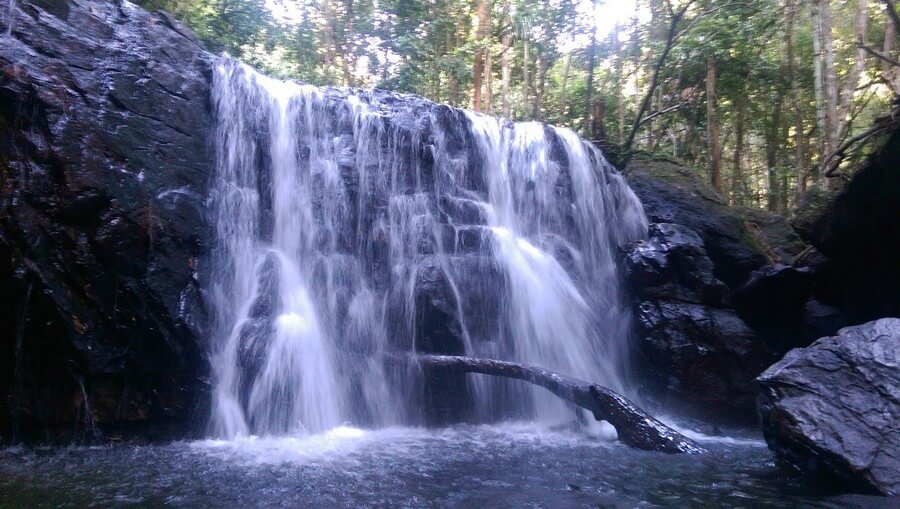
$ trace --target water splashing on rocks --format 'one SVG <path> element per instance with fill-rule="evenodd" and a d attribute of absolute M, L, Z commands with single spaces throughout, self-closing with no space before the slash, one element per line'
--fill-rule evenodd
<path fill-rule="evenodd" d="M 349 423 L 366 426 L 520 417 L 551 421 L 571 418 L 571 410 L 539 392 L 505 381 L 477 380 L 389 365 L 384 356 L 421 352 L 470 355 L 524 361 L 621 389 L 624 379 L 624 337 L 629 317 L 622 304 L 614 253 L 617 246 L 644 236 L 647 224 L 638 200 L 600 154 L 570 131 L 533 123 L 512 123 L 397 94 L 314 87 L 270 79 L 224 57 L 215 68 L 213 99 L 218 120 L 216 174 L 212 194 L 217 247 L 209 262 L 207 289 L 212 307 L 211 360 L 214 372 L 213 431 L 219 436 L 319 433 Z"/>

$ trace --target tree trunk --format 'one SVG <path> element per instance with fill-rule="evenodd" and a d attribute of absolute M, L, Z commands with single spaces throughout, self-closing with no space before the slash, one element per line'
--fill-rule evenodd
<path fill-rule="evenodd" d="M 511 72 L 510 63 L 510 53 L 512 50 L 511 32 L 512 32 L 509 10 L 510 9 L 508 0 L 504 1 L 504 22 L 502 40 L 503 51 L 501 58 L 502 90 L 501 89 L 502 101 L 502 115 L 507 118 L 511 118 L 510 98 L 509 97 Z"/>
<path fill-rule="evenodd" d="M 560 107 L 559 114 L 561 123 L 565 119 L 568 111 L 568 104 L 567 89 L 572 57 L 571 59 L 571 52 L 566 58 L 561 88 L 560 99 Z"/>
<path fill-rule="evenodd" d="M 866 42 L 868 27 L 868 0 L 857 0 L 857 8 L 854 20 L 854 34 L 856 46 L 856 52 L 854 61 L 840 94 L 840 98 L 837 110 L 837 127 L 835 148 L 845 136 L 849 125 L 848 118 L 853 97 L 865 67 L 867 52 L 862 46 Z"/>
<path fill-rule="evenodd" d="M 624 86 L 623 82 L 624 78 L 623 45 L 619 38 L 621 26 L 616 24 L 613 34 L 613 46 L 615 54 L 616 88 L 617 132 L 618 135 L 617 140 L 619 144 L 625 142 L 625 128 L 624 121 L 625 115 Z"/>
<path fill-rule="evenodd" d="M 781 127 L 782 99 L 780 95 L 775 104 L 770 125 L 766 137 L 766 150 L 767 184 L 767 209 L 774 212 L 779 210 L 779 183 L 777 169 L 778 161 L 779 136 Z"/>
<path fill-rule="evenodd" d="M 334 72 L 337 66 L 337 45 L 335 39 L 334 26 L 332 22 L 333 15 L 331 11 L 330 0 L 324 0 L 321 5 L 321 9 L 325 20 L 324 28 L 325 42 L 325 63 L 326 79 L 330 81 L 335 79 Z"/>
<path fill-rule="evenodd" d="M 718 109 L 716 88 L 717 70 L 717 65 L 714 57 L 707 57 L 707 64 L 706 92 L 707 96 L 707 124 L 709 143 L 710 182 L 717 191 L 722 192 L 721 158 L 722 150 L 720 131 L 718 120 Z"/>
<path fill-rule="evenodd" d="M 664 45 L 661 53 L 654 65 L 650 78 L 647 92 L 637 109 L 636 115 L 629 134 L 622 147 L 622 157 L 618 163 L 621 170 L 625 170 L 632 154 L 631 150 L 638 130 L 642 124 L 644 115 L 650 104 L 657 86 L 661 70 L 666 61 L 671 50 L 674 45 L 679 24 L 692 4 L 693 0 L 687 0 L 677 12 L 673 12 L 671 18 Z"/>
<path fill-rule="evenodd" d="M 585 119 L 584 132 L 589 134 L 593 122 L 592 115 L 593 115 L 594 83 L 593 84 L 596 63 L 597 41 L 597 27 L 595 23 L 591 35 L 591 40 L 588 52 L 588 64 L 585 95 Z M 592 3 L 595 10 L 596 8 L 596 0 Z"/>
<path fill-rule="evenodd" d="M 739 100 L 737 104 L 737 111 L 735 133 L 735 142 L 733 158 L 732 181 L 731 189 L 732 203 L 739 205 L 744 205 L 744 181 L 742 165 L 742 159 L 744 147 L 745 116 L 746 112 L 746 100 Z"/>
<path fill-rule="evenodd" d="M 356 61 L 352 45 L 354 36 L 353 17 L 354 0 L 344 0 L 344 5 L 345 9 L 344 16 L 344 40 L 339 42 L 338 48 L 342 56 L 344 72 L 344 78 L 347 86 L 354 86 L 356 85 L 353 73 L 355 71 Z"/>
<path fill-rule="evenodd" d="M 449 86 L 450 90 L 449 94 L 451 106 L 458 106 L 460 103 L 460 93 L 459 78 L 456 71 L 451 68 L 450 73 L 450 82 Z M 458 11 L 455 14 L 454 39 L 454 52 L 460 47 L 461 41 L 461 33 L 462 21 Z"/>
<path fill-rule="evenodd" d="M 831 0 L 819 0 L 821 9 L 820 17 L 821 21 L 821 27 L 822 49 L 824 56 L 825 109 L 826 122 L 825 145 L 825 150 L 822 157 L 823 161 L 835 153 L 838 145 L 838 124 L 837 111 L 839 98 L 838 93 L 832 30 L 833 26 L 831 4 Z M 824 187 L 830 187 L 829 180 L 825 175 L 827 169 L 822 167 L 821 176 Z"/>
<path fill-rule="evenodd" d="M 493 114 L 493 63 L 492 54 L 490 50 L 490 42 L 488 39 L 487 43 L 488 45 L 485 49 L 485 66 L 483 80 L 484 78 L 484 95 L 483 93 L 484 111 L 488 114 Z"/>
<path fill-rule="evenodd" d="M 488 29 L 489 18 L 486 0 L 478 0 L 477 13 L 478 26 L 476 32 L 476 48 L 474 60 L 473 75 L 473 98 L 472 103 L 474 111 L 480 112 L 482 108 L 482 85 L 484 76 L 485 64 L 485 40 Z"/>
<path fill-rule="evenodd" d="M 900 73 L 896 67 L 887 61 L 882 61 L 882 72 L 885 79 L 890 84 L 895 95 L 900 95 L 900 82 L 897 77 L 900 77 Z M 897 36 L 896 29 L 890 18 L 886 24 L 883 45 L 883 54 L 894 59 L 894 50 L 895 40 Z"/>
<path fill-rule="evenodd" d="M 340 69 L 343 80 L 343 85 L 349 86 L 353 86 L 353 79 L 350 67 L 350 59 L 340 38 L 337 36 L 338 20 L 331 2 L 331 0 L 323 0 L 321 7 L 325 21 L 326 53 L 326 61 L 329 67 L 333 67 L 337 66 L 337 61 L 340 60 Z M 348 0 L 351 8 L 352 8 L 352 1 Z"/>
<path fill-rule="evenodd" d="M 824 53 L 822 47 L 822 31 L 821 0 L 813 0 L 811 13 L 814 68 L 814 88 L 816 104 L 816 116 L 817 120 L 819 161 L 823 160 L 828 148 L 829 129 L 827 110 L 834 105 L 828 104 L 825 88 L 825 72 Z"/>
<path fill-rule="evenodd" d="M 786 9 L 787 20 L 786 41 L 786 52 L 787 66 L 790 83 L 792 99 L 794 128 L 795 159 L 797 182 L 795 195 L 797 200 L 806 192 L 808 171 L 810 166 L 809 155 L 809 141 L 806 135 L 803 114 L 803 102 L 802 91 L 798 79 L 797 63 L 794 49 L 796 29 L 796 20 L 798 5 L 794 4 L 794 0 L 787 0 Z"/>
<path fill-rule="evenodd" d="M 695 454 L 705 452 L 699 445 L 646 413 L 624 397 L 602 386 L 566 376 L 535 366 L 502 361 L 456 356 L 432 355 L 421 355 L 411 358 L 412 362 L 424 366 L 466 373 L 478 373 L 522 380 L 544 388 L 566 401 L 590 411 L 598 421 L 605 420 L 616 429 L 620 442 L 635 448 L 672 454 L 679 453 Z"/>
<path fill-rule="evenodd" d="M 535 120 L 543 120 L 543 103 L 545 91 L 545 84 L 548 68 L 545 55 L 542 51 L 538 58 L 537 81 L 537 86 L 535 92 L 533 118 Z"/>
<path fill-rule="evenodd" d="M 527 106 L 530 102 L 532 85 L 531 83 L 529 69 L 529 47 L 527 39 L 523 37 L 523 54 L 522 67 L 524 91 L 524 104 Z"/>

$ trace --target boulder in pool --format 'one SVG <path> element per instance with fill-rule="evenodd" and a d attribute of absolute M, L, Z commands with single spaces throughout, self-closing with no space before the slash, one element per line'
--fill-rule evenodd
<path fill-rule="evenodd" d="M 795 349 L 757 378 L 760 388 L 759 408 L 766 440 L 782 464 L 846 490 L 891 495 L 900 495 L 900 318 L 885 318 L 875 321 L 842 329 L 834 336 L 821 338 L 807 348 Z"/>

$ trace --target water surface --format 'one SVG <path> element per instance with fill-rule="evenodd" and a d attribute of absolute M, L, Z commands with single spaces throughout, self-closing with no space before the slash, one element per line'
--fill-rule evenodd
<path fill-rule="evenodd" d="M 546 507 L 725 506 L 838 507 L 847 502 L 824 497 L 777 469 L 765 444 L 755 439 L 719 439 L 703 441 L 711 452 L 701 456 L 677 456 L 632 450 L 615 441 L 570 430 L 545 430 L 521 423 L 496 426 L 459 426 L 443 429 L 392 428 L 373 431 L 344 427 L 306 438 L 246 438 L 173 443 L 164 445 L 49 448 L 12 448 L 0 452 L 0 505 L 28 507 L 139 506 L 261 506 Z"/>

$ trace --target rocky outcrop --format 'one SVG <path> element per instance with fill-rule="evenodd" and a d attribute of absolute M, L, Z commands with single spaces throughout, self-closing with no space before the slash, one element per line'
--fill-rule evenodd
<path fill-rule="evenodd" d="M 758 378 L 761 391 L 759 405 L 766 440 L 782 463 L 833 485 L 837 482 L 845 489 L 892 495 L 900 494 L 900 319 L 886 318 L 877 321 L 841 329 L 836 336 L 821 338 L 809 347 L 793 350 Z"/>
<path fill-rule="evenodd" d="M 705 250 L 714 264 L 714 275 L 729 286 L 737 286 L 743 283 L 752 272 L 770 261 L 761 242 L 736 210 L 729 207 L 726 199 L 701 180 L 695 170 L 669 161 L 637 158 L 629 164 L 628 182 L 641 201 L 651 223 L 675 223 L 693 230 L 702 238 Z"/>
<path fill-rule="evenodd" d="M 684 226 L 668 223 L 650 225 L 648 239 L 638 242 L 631 246 L 625 257 L 625 266 L 626 276 L 636 295 L 645 300 L 675 300 L 692 303 L 715 305 L 722 304 L 728 288 L 713 275 L 714 265 L 707 255 L 700 237 L 692 230 Z"/>
<path fill-rule="evenodd" d="M 668 407 L 677 407 L 702 416 L 719 420 L 749 422 L 755 418 L 755 377 L 777 358 L 750 328 L 728 307 L 727 296 L 728 288 L 713 275 L 714 264 L 707 255 L 700 236 L 685 226 L 670 224 L 655 224 L 650 226 L 648 239 L 633 244 L 625 254 L 624 267 L 634 300 L 635 340 L 645 384 L 643 391 L 645 395 Z"/>
<path fill-rule="evenodd" d="M 0 436 L 4 441 L 44 430 L 37 438 L 69 437 L 93 432 L 97 423 L 110 434 L 153 420 L 152 430 L 163 430 L 167 421 L 178 427 L 197 413 L 202 420 L 207 412 L 196 402 L 204 383 L 203 347 L 198 340 L 203 317 L 196 270 L 209 242 L 204 223 L 205 191 L 213 159 L 207 137 L 213 121 L 208 104 L 209 63 L 205 52 L 192 35 L 164 14 L 151 15 L 127 2 L 17 0 L 10 11 L 0 10 L 0 262 Z"/>

